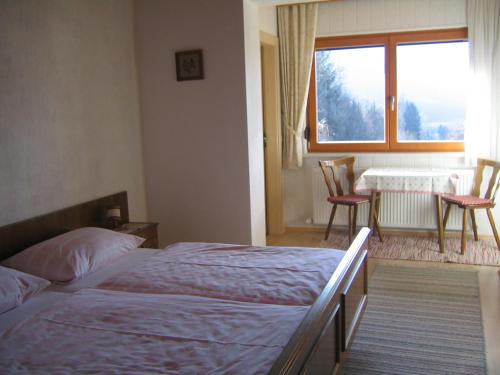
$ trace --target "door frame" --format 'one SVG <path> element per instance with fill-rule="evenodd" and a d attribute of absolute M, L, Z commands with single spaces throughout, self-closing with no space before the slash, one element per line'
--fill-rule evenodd
<path fill-rule="evenodd" d="M 265 161 L 266 197 L 266 218 L 268 234 L 281 234 L 285 232 L 283 217 L 283 186 L 282 153 L 281 116 L 280 91 L 279 52 L 279 41 L 277 36 L 260 31 L 261 55 L 262 85 L 263 116 L 264 130 L 266 138 Z"/>

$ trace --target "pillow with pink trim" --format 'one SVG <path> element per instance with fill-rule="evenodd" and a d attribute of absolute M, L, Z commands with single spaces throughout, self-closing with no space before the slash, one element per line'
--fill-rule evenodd
<path fill-rule="evenodd" d="M 86 274 L 99 268 L 142 244 L 145 239 L 137 236 L 112 231 L 107 229 L 90 227 L 86 227 L 71 231 L 34 245 L 11 257 L 2 262 L 3 265 L 52 281 L 61 282 L 70 282 L 80 278 Z"/>
<path fill-rule="evenodd" d="M 0 314 L 21 305 L 25 301 L 45 288 L 50 285 L 50 281 L 12 269 L 0 266 Z"/>

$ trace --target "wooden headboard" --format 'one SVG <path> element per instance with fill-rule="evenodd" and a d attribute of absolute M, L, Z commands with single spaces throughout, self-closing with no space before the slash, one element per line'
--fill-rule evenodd
<path fill-rule="evenodd" d="M 0 228 L 0 260 L 5 259 L 17 253 L 30 246 L 58 235 L 71 230 L 87 226 L 103 226 L 105 222 L 105 213 L 107 208 L 118 204 L 121 208 L 122 222 L 129 222 L 128 201 L 127 192 L 123 191 L 115 194 L 100 198 L 50 213 L 19 222 L 10 224 Z"/>

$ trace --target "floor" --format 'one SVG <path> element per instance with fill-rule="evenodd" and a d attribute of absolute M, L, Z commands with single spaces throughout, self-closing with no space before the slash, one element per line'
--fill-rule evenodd
<path fill-rule="evenodd" d="M 500 375 L 500 267 L 463 265 L 433 262 L 409 261 L 376 259 L 370 258 L 368 263 L 369 267 L 369 274 L 372 274 L 378 264 L 385 264 L 410 266 L 415 267 L 432 267 L 446 269 L 463 270 L 477 270 L 479 273 L 479 278 L 481 305 L 485 337 L 487 365 L 489 375 Z M 271 235 L 267 237 L 267 244 L 270 246 L 290 246 L 317 247 L 322 240 L 324 235 L 323 231 L 299 231 L 295 230 L 281 235 Z"/>

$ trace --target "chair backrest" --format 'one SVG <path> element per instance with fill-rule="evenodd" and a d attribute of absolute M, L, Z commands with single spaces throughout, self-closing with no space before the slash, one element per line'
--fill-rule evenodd
<path fill-rule="evenodd" d="M 500 170 L 500 162 L 492 160 L 483 159 L 479 158 L 477 161 L 477 166 L 474 181 L 472 192 L 472 195 L 480 197 L 480 191 L 483 179 L 484 171 L 485 173 L 486 168 L 492 168 L 491 176 L 488 183 L 488 187 L 485 193 L 484 198 L 494 200 L 499 187 L 500 181 L 498 178 L 498 174 Z"/>
<path fill-rule="evenodd" d="M 340 196 L 344 195 L 343 189 L 342 189 L 340 177 L 341 175 L 339 167 L 346 167 L 347 171 L 346 177 L 348 182 L 349 195 L 354 195 L 354 165 L 355 157 L 347 157 L 345 158 L 331 160 L 319 161 L 320 166 L 323 174 L 326 185 L 327 185 L 330 196 L 334 196 L 336 195 Z M 333 188 L 333 183 L 335 186 L 335 191 Z"/>

